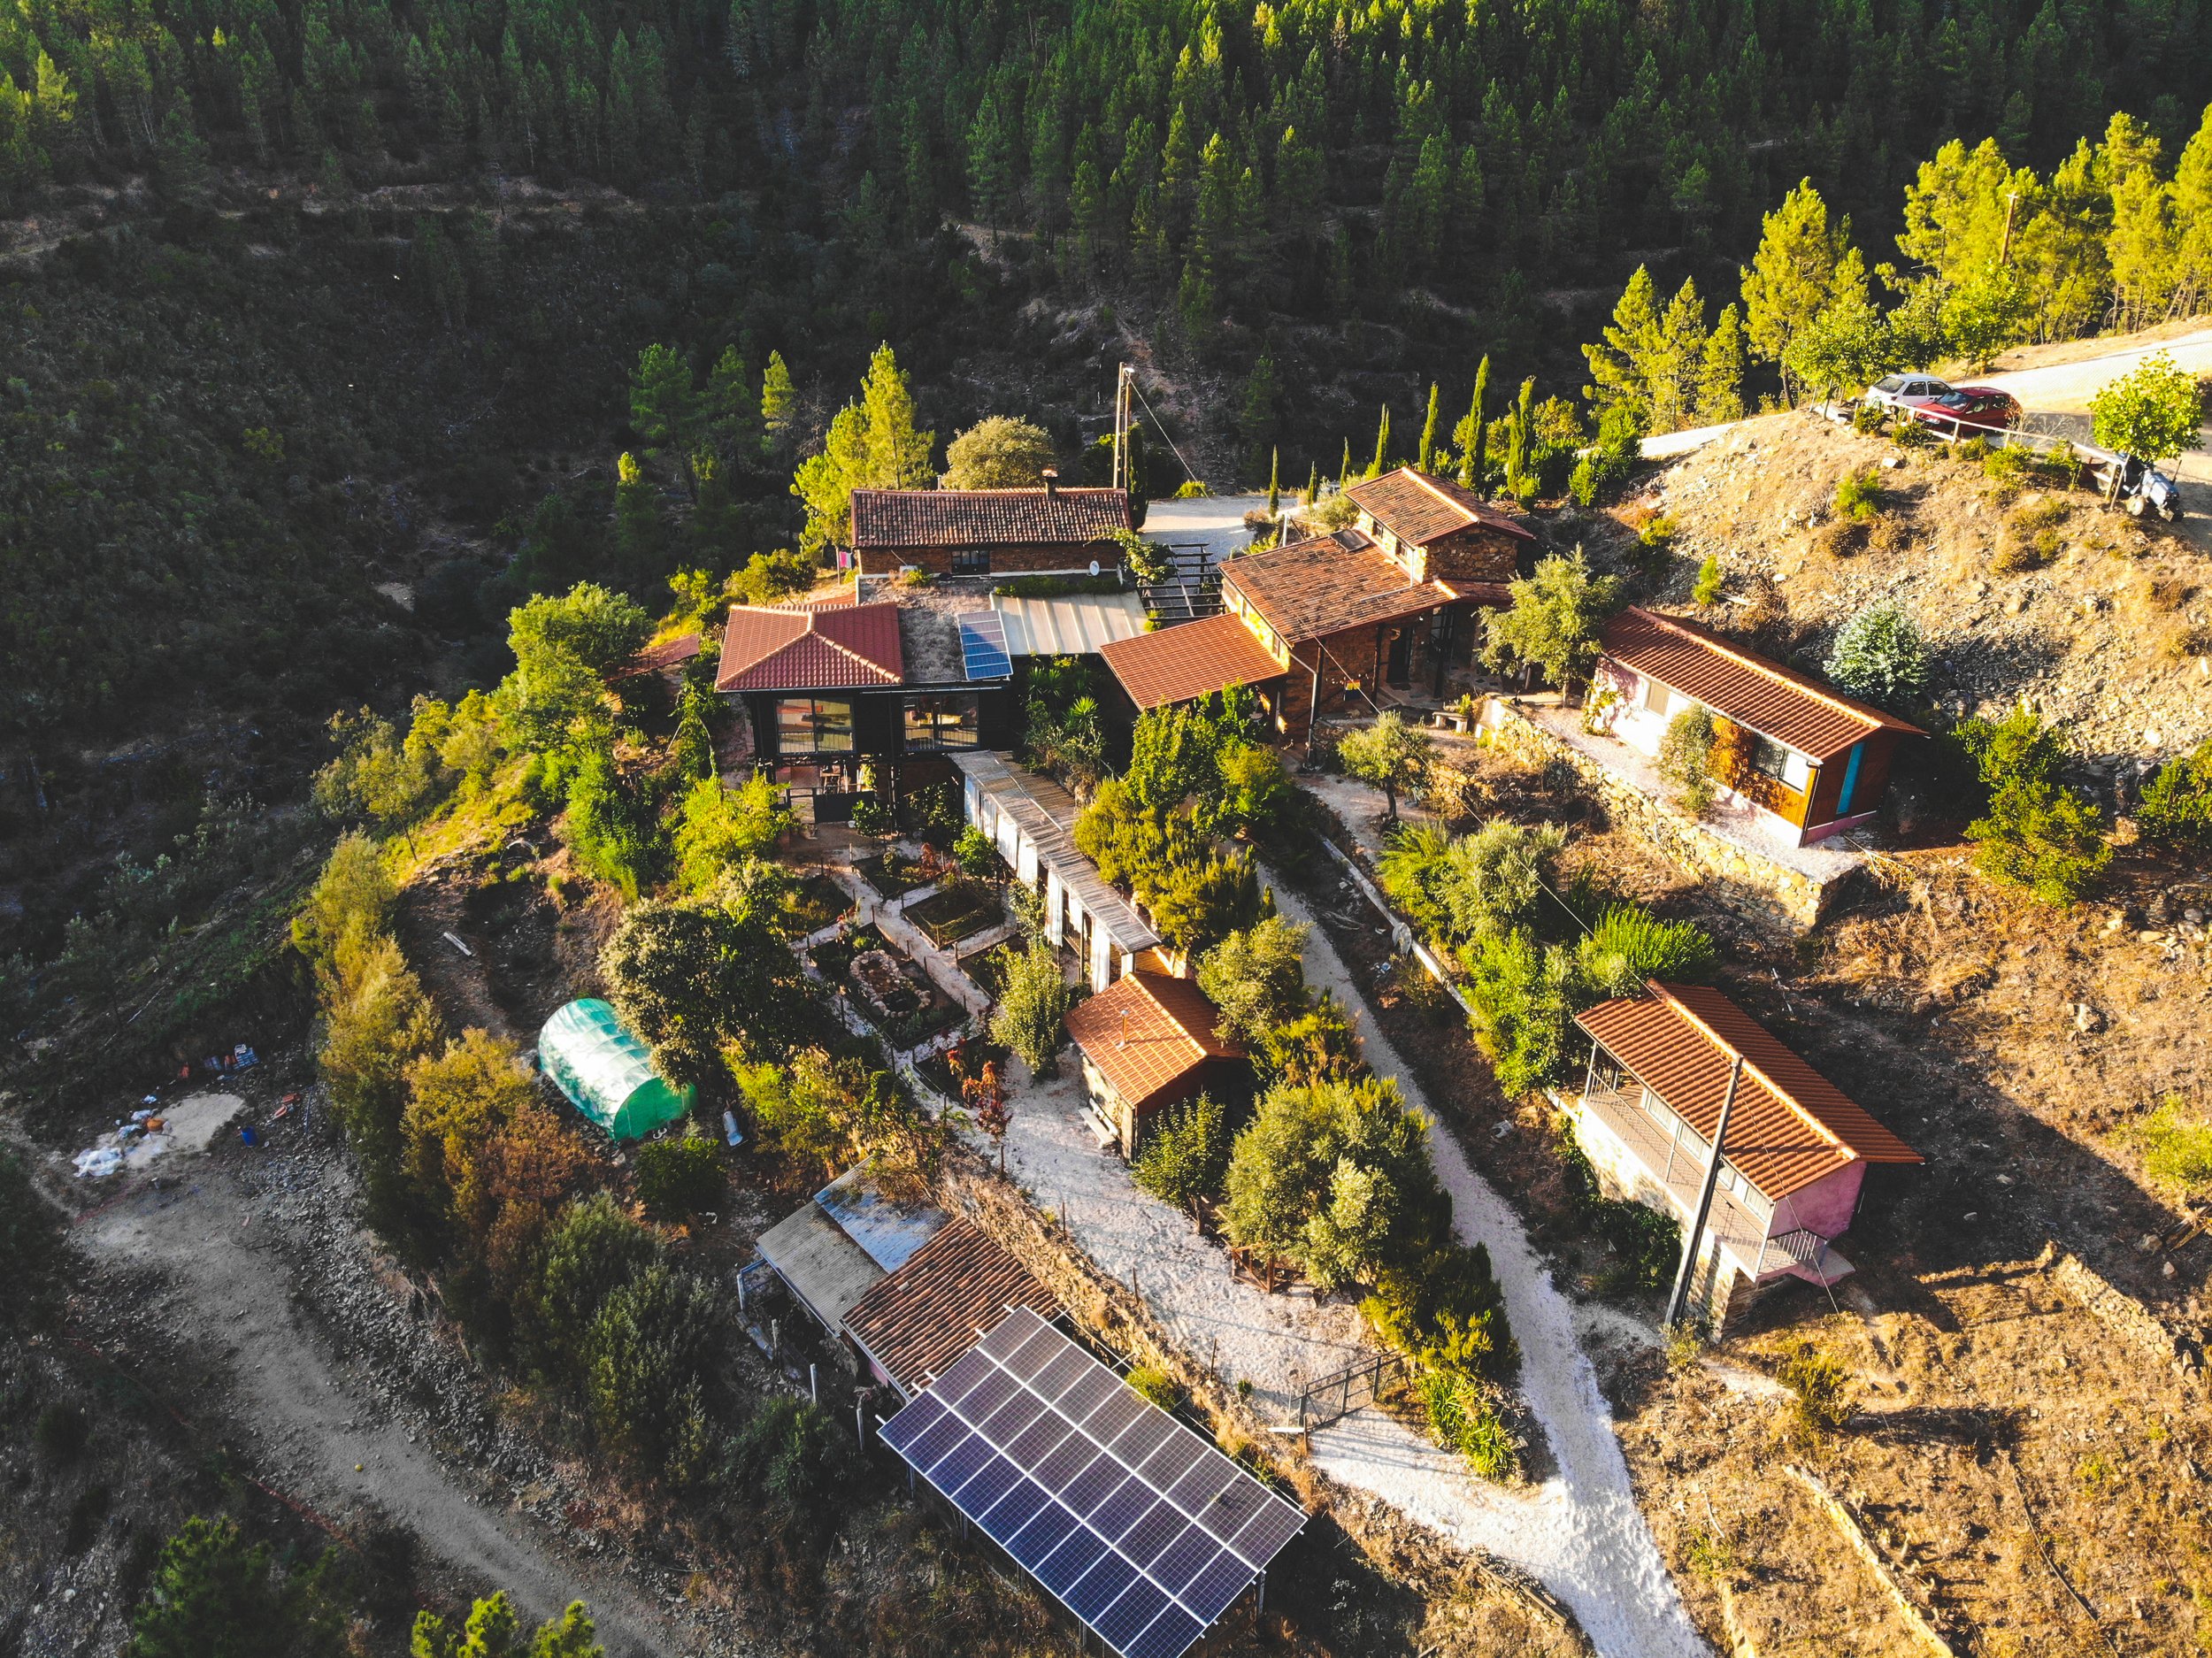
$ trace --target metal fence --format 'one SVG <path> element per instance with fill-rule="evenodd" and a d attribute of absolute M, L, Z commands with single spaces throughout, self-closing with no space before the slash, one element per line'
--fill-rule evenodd
<path fill-rule="evenodd" d="M 1302 1432 L 1324 1428 L 1374 1402 L 1410 1374 L 1407 1359 L 1398 1353 L 1379 1353 L 1336 1373 L 1305 1384 L 1300 1396 L 1299 1425 Z"/>

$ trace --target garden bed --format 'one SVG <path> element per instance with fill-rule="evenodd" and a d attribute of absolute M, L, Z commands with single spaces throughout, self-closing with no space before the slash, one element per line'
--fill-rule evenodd
<path fill-rule="evenodd" d="M 907 1049 L 951 1027 L 965 1017 L 965 1009 L 948 996 L 872 925 L 855 928 L 818 946 L 810 954 L 813 965 L 860 1016 L 896 1049 Z"/>
<path fill-rule="evenodd" d="M 869 885 L 887 900 L 896 900 L 910 891 L 930 885 L 941 879 L 944 870 L 944 861 L 928 853 L 920 857 L 910 857 L 893 848 L 860 861 L 856 867 Z"/>
<path fill-rule="evenodd" d="M 1016 946 L 1010 940 L 973 951 L 958 958 L 958 965 L 963 973 L 995 1003 L 1003 992 L 1012 956 L 1016 953 Z"/>
<path fill-rule="evenodd" d="M 793 890 L 784 922 L 786 933 L 794 937 L 807 937 L 851 913 L 855 904 L 849 894 L 827 876 L 818 872 L 808 874 Z"/>
<path fill-rule="evenodd" d="M 949 948 L 959 940 L 1002 923 L 1004 910 L 994 893 L 965 887 L 944 889 L 902 912 L 904 918 L 914 924 L 939 948 Z"/>
<path fill-rule="evenodd" d="M 955 1052 L 959 1054 L 970 1076 L 979 1074 L 986 1063 L 996 1065 L 1004 1076 L 1011 1051 L 986 1037 L 974 1037 L 960 1044 L 957 1048 L 930 1055 L 917 1064 L 916 1069 L 925 1082 L 948 1099 L 959 1102 L 964 1097 L 962 1082 L 952 1063 Z"/>

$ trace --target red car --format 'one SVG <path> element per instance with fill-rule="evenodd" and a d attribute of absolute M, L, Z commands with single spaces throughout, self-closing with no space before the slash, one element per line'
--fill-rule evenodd
<path fill-rule="evenodd" d="M 1920 395 L 1907 395 L 1894 398 L 1891 405 L 1897 412 L 1932 426 L 1947 434 L 1955 434 L 1960 428 L 2001 431 L 2017 428 L 2023 418 L 2023 410 L 2010 395 L 1990 387 L 1952 388 L 1937 380 L 1925 382 L 1934 389 Z"/>

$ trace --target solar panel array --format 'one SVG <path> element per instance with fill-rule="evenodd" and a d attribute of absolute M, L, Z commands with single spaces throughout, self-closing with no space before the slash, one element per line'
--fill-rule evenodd
<path fill-rule="evenodd" d="M 1011 675 L 1012 663 L 1002 616 L 995 610 L 960 612 L 956 618 L 965 677 L 968 681 L 1004 679 Z"/>
<path fill-rule="evenodd" d="M 1302 1525 L 1305 1516 L 1134 1391 L 1032 1311 L 1017 1309 L 883 1426 L 882 1439 L 1124 1658 L 1178 1658 L 1228 1608 Z"/>

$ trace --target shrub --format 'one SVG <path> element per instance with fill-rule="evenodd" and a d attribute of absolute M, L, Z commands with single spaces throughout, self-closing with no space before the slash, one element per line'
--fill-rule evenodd
<path fill-rule="evenodd" d="M 1594 988 L 1611 997 L 1640 994 L 1647 979 L 1695 980 L 1709 975 L 1717 961 L 1717 949 L 1710 936 L 1691 921 L 1663 921 L 1638 904 L 1617 904 L 1604 910 L 1594 929 L 1576 945 L 1576 963 L 1581 973 Z"/>
<path fill-rule="evenodd" d="M 2212 1186 L 2212 1125 L 2188 1112 L 2180 1095 L 2172 1094 L 2144 1122 L 2139 1132 L 2145 1148 L 2147 1169 L 2154 1178 L 2193 1196 Z"/>
<path fill-rule="evenodd" d="M 1693 586 L 1691 596 L 1693 603 L 1701 610 L 1711 610 L 1721 599 L 1724 578 L 1724 569 L 1717 554 L 1709 554 L 1701 564 Z"/>
<path fill-rule="evenodd" d="M 849 1424 L 841 1423 L 830 1411 L 779 1392 L 762 1400 L 731 1439 L 724 1483 L 731 1497 L 749 1506 L 764 1505 L 772 1530 L 791 1533 L 810 1547 L 820 1544 L 841 1502 L 866 1471 L 866 1463 L 853 1443 Z"/>
<path fill-rule="evenodd" d="M 1793 1395 L 1792 1421 L 1794 1435 L 1804 1443 L 1839 1431 L 1855 1413 L 1857 1401 L 1847 1372 L 1839 1360 L 1807 1343 L 1781 1366 L 1778 1378 Z"/>
<path fill-rule="evenodd" d="M 1601 1238 L 1620 1260 L 1624 1277 L 1634 1286 L 1650 1291 L 1668 1286 L 1680 1261 L 1683 1229 L 1673 1216 L 1632 1201 L 1607 1198 L 1601 1189 L 1594 1167 L 1575 1137 L 1571 1118 L 1558 1117 L 1555 1146 L 1570 1203 L 1578 1217 Z"/>
<path fill-rule="evenodd" d="M 72 1462 L 82 1454 L 89 1439 L 90 1424 L 85 1414 L 73 1404 L 63 1403 L 48 1406 L 39 1414 L 33 1430 L 33 1442 L 42 1453 L 58 1462 Z"/>
<path fill-rule="evenodd" d="M 708 1472 L 716 1452 L 706 1395 L 717 1370 L 715 1348 L 722 1315 L 716 1294 L 705 1281 L 657 1261 L 607 1294 L 589 1328 L 584 1345 L 587 1399 L 593 1424 L 602 1442 L 621 1452 L 642 1472 L 668 1474 L 679 1485 L 689 1485 Z"/>
<path fill-rule="evenodd" d="M 1036 1076 L 1051 1076 L 1056 1068 L 1056 1055 L 1064 1040 L 1064 1017 L 1075 1000 L 1075 992 L 1065 983 L 1057 953 L 1041 938 L 1009 963 L 1004 987 L 990 1019 L 992 1038 L 1018 1055 Z"/>
<path fill-rule="evenodd" d="M 60 1227 L 56 1214 L 35 1188 L 27 1171 L 14 1152 L 0 1150 L 0 1328 L 45 1317 L 56 1307 L 55 1289 L 60 1277 L 62 1247 Z"/>
<path fill-rule="evenodd" d="M 1832 508 L 1836 517 L 1841 519 L 1863 523 L 1870 522 L 1879 511 L 1882 499 L 1878 474 L 1873 468 L 1847 472 L 1837 483 Z"/>
<path fill-rule="evenodd" d="M 1671 718 L 1662 740 L 1657 766 L 1662 776 L 1677 786 L 1676 802 L 1686 810 L 1701 819 L 1712 810 L 1717 789 L 1709 767 L 1714 741 L 1714 724 L 1710 710 L 1700 705 L 1686 709 Z"/>
<path fill-rule="evenodd" d="M 1566 1071 L 1571 959 L 1562 947 L 1540 945 L 1524 929 L 1479 939 L 1465 952 L 1477 1035 L 1492 1058 L 1501 1090 L 1511 1098 L 1563 1079 Z"/>
<path fill-rule="evenodd" d="M 718 776 L 701 777 L 687 791 L 673 836 L 679 878 L 685 889 L 697 893 L 712 886 L 725 871 L 772 852 L 779 840 L 795 825 L 794 814 L 781 803 L 772 782 L 758 774 L 733 790 L 725 790 Z"/>
<path fill-rule="evenodd" d="M 2027 449 L 2008 445 L 1993 448 L 1982 461 L 1985 477 L 2002 487 L 2016 487 L 2032 473 L 2034 464 L 2033 457 Z"/>
<path fill-rule="evenodd" d="M 1494 1481 L 1511 1480 L 1518 1470 L 1518 1444 L 1498 1416 L 1487 1390 L 1464 1375 L 1432 1370 L 1422 1375 L 1417 1383 L 1435 1443 L 1458 1452 L 1479 1478 Z"/>
<path fill-rule="evenodd" d="M 2056 779 L 2065 754 L 2055 734 L 2024 709 L 2001 722 L 1970 719 L 1960 722 L 1954 733 L 1976 764 L 1990 798 L 1985 814 L 1970 824 L 1966 836 L 1978 843 L 1977 865 L 1992 879 L 2027 887 L 2046 902 L 2062 906 L 2076 902 L 2101 879 L 2113 856 L 2090 801 Z"/>
<path fill-rule="evenodd" d="M 1229 933 L 1199 959 L 1195 981 L 1218 1010 L 1221 1032 L 1256 1051 L 1274 1031 L 1305 1009 L 1306 992 L 1302 956 L 1310 926 L 1272 915 L 1253 927 Z"/>
<path fill-rule="evenodd" d="M 538 1373 L 554 1378 L 576 1376 L 587 1337 L 603 1301 L 616 1290 L 662 1259 L 664 1247 L 658 1233 L 623 1211 L 610 1194 L 603 1191 L 565 1208 L 548 1233 L 528 1328 L 539 1343 Z"/>
<path fill-rule="evenodd" d="M 1374 1293 L 1362 1302 L 1363 1314 L 1382 1339 L 1428 1370 L 1503 1379 L 1517 1362 L 1518 1351 L 1511 1335 L 1502 1294 L 1485 1245 L 1462 1246 L 1455 1241 L 1379 1272 Z"/>
<path fill-rule="evenodd" d="M 1927 424 L 1917 419 L 1904 419 L 1897 423 L 1891 434 L 1893 443 L 1901 449 L 1912 450 L 1924 449 L 1934 446 L 1937 441 L 1933 429 Z"/>
<path fill-rule="evenodd" d="M 653 1141 L 640 1148 L 637 1155 L 637 1188 L 639 1198 L 650 1214 L 662 1220 L 676 1221 L 718 1206 L 726 1191 L 726 1178 L 717 1143 L 703 1136 L 688 1135 L 682 1139 Z"/>
<path fill-rule="evenodd" d="M 2147 841 L 2164 849 L 2212 856 L 2212 740 L 2206 741 L 2190 754 L 2166 762 L 2143 792 L 2136 819 L 2140 834 Z"/>
<path fill-rule="evenodd" d="M 1872 434 L 1880 432 L 1886 418 L 1886 411 L 1878 405 L 1863 403 L 1853 411 L 1851 423 L 1855 430 L 1863 434 Z"/>
<path fill-rule="evenodd" d="M 1130 1369 L 1125 1378 L 1130 1387 L 1161 1409 L 1172 1412 L 1180 1407 L 1184 1398 L 1183 1390 L 1167 1371 L 1156 1366 L 1140 1364 Z"/>
<path fill-rule="evenodd" d="M 583 1601 L 571 1601 L 562 1614 L 539 1626 L 534 1635 L 526 1633 L 519 1616 L 504 1590 L 474 1601 L 463 1631 L 450 1631 L 442 1618 L 426 1609 L 419 1613 L 410 1633 L 411 1658 L 604 1658 L 604 1647 L 597 1641 L 595 1627 Z"/>
<path fill-rule="evenodd" d="M 851 825 L 855 833 L 872 838 L 882 838 L 895 834 L 897 831 L 896 810 L 889 802 L 872 796 L 856 799 L 852 810 Z"/>
<path fill-rule="evenodd" d="M 1148 1132 L 1132 1163 L 1132 1176 L 1139 1187 L 1164 1201 L 1194 1214 L 1199 1201 L 1220 1196 L 1231 1152 L 1232 1139 L 1227 1114 L 1220 1104 L 1202 1093 L 1197 1099 L 1164 1113 Z"/>
<path fill-rule="evenodd" d="M 1824 671 L 1840 690 L 1893 709 L 1910 702 L 1925 688 L 1930 667 L 1926 645 L 1916 624 L 1897 603 L 1885 602 L 1861 609 L 1839 631 Z"/>

